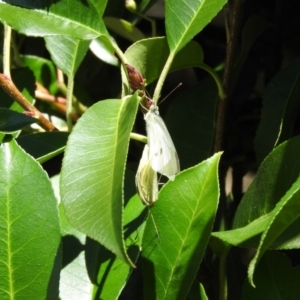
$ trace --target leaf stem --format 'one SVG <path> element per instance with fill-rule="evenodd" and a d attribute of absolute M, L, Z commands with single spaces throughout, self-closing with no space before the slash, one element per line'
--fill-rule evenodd
<path fill-rule="evenodd" d="M 66 118 L 67 122 L 68 130 L 71 131 L 73 127 L 72 116 L 72 101 L 73 97 L 74 81 L 74 77 L 73 75 L 69 75 L 68 80 L 67 93 L 67 97 L 66 114 Z"/>
<path fill-rule="evenodd" d="M 139 142 L 147 143 L 147 138 L 146 136 L 131 132 L 130 134 L 130 138 L 134 140 L 141 141 Z"/>
<path fill-rule="evenodd" d="M 221 100 L 225 100 L 227 96 L 224 89 L 221 81 L 218 75 L 212 68 L 205 64 L 201 64 L 199 67 L 206 71 L 212 76 L 216 83 L 218 89 L 218 93 L 219 97 Z"/>
<path fill-rule="evenodd" d="M 228 296 L 228 289 L 227 282 L 226 267 L 227 259 L 230 248 L 227 248 L 224 253 L 223 252 L 220 256 L 219 273 L 219 300 L 227 300 Z"/>
<path fill-rule="evenodd" d="M 125 65 L 126 64 L 128 63 L 126 56 L 124 54 L 118 46 L 114 41 L 111 41 L 113 47 L 117 55 L 120 58 L 121 62 L 121 68 L 123 68 L 123 72 L 125 72 L 127 80 L 127 83 L 123 82 L 123 86 L 122 97 L 130 93 L 129 83 L 129 79 L 127 71 Z"/>
<path fill-rule="evenodd" d="M 175 56 L 175 52 L 171 52 L 167 60 L 161 73 L 154 92 L 153 99 L 154 102 L 157 103 L 160 96 L 161 90 L 165 80 L 167 76 L 173 61 Z"/>

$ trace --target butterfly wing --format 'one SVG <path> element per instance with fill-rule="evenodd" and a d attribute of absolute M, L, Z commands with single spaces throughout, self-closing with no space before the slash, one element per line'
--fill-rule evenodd
<path fill-rule="evenodd" d="M 142 157 L 140 161 L 135 180 L 136 184 L 137 191 L 143 203 L 148 206 L 152 206 L 158 198 L 158 191 L 157 172 L 152 169 L 151 165 L 151 161 L 149 158 L 149 149 L 148 145 L 145 145 Z"/>
<path fill-rule="evenodd" d="M 171 180 L 174 180 L 175 176 L 180 170 L 178 156 L 174 145 L 169 133 L 163 120 L 158 114 L 157 109 L 155 110 L 150 108 L 150 109 L 145 116 L 146 126 L 148 138 L 149 150 L 149 156 L 151 159 L 151 165 L 154 170 L 166 176 Z"/>

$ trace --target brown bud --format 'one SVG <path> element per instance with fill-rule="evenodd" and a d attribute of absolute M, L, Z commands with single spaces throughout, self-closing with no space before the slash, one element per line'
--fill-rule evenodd
<path fill-rule="evenodd" d="M 126 68 L 128 73 L 129 81 L 130 86 L 133 91 L 140 89 L 140 90 L 144 90 L 145 88 L 145 84 L 146 80 L 143 77 L 139 71 L 138 71 L 133 67 L 127 64 L 125 64 Z"/>

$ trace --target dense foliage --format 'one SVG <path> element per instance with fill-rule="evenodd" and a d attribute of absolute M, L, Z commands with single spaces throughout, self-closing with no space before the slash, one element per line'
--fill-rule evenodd
<path fill-rule="evenodd" d="M 299 127 L 300 81 L 299 38 L 296 33 L 300 26 L 300 12 L 295 1 L 193 0 L 187 1 L 165 0 L 165 8 L 154 0 L 126 1 L 66 1 L 2 1 L 0 5 L 1 36 L 0 115 L 0 299 L 234 299 L 299 299 L 300 200 Z M 157 104 L 177 150 L 181 169 L 174 181 L 159 176 L 160 188 L 158 199 L 152 207 L 144 206 L 136 192 L 135 176 L 144 146 L 147 140 L 143 115 L 145 108 L 140 102 L 146 99 L 144 93 Z M 125 65 L 139 72 L 141 80 L 133 90 Z M 162 101 L 179 83 L 183 85 Z"/>

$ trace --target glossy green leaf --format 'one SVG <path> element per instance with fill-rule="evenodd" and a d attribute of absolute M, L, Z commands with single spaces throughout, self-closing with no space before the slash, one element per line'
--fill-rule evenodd
<path fill-rule="evenodd" d="M 38 133 L 23 135 L 17 138 L 18 144 L 28 153 L 36 159 L 41 163 L 43 163 L 53 157 L 63 152 L 66 146 L 67 140 L 70 133 L 62 132 L 44 132 L 42 133 Z"/>
<path fill-rule="evenodd" d="M 135 67 L 143 76 L 146 80 L 146 83 L 149 84 L 155 80 L 159 77 L 169 55 L 169 50 L 166 38 L 162 37 L 154 38 L 138 41 L 126 50 L 125 54 L 129 64 Z M 171 66 L 170 71 L 171 72 L 181 69 L 191 67 L 201 67 L 203 64 L 203 51 L 201 47 L 198 43 L 191 41 L 185 48 L 176 55 L 174 60 Z M 126 82 L 123 74 L 124 81 Z"/>
<path fill-rule="evenodd" d="M 60 281 L 60 298 L 63 300 L 74 299 L 116 299 L 124 287 L 133 269 L 129 265 L 125 264 L 111 252 L 101 245 L 93 240 L 87 239 L 85 246 L 85 252 L 80 253 L 66 266 L 62 270 Z M 138 256 L 141 243 L 141 238 L 143 234 L 143 227 L 141 227 L 145 219 L 143 212 L 144 208 L 138 196 L 134 196 L 126 206 L 124 212 L 124 227 L 125 231 L 126 245 L 129 250 L 129 254 L 135 263 Z M 66 243 L 64 254 L 66 254 L 66 249 L 72 251 L 75 246 L 79 248 L 76 242 L 75 237 L 84 245 L 83 235 L 76 231 L 69 223 L 66 218 L 63 210 L 61 210 L 61 225 L 64 236 L 63 243 Z M 72 244 L 72 250 L 68 245 Z M 133 178 L 130 179 L 134 182 Z"/>
<path fill-rule="evenodd" d="M 62 269 L 60 274 L 59 289 L 59 299 L 64 300 L 68 300 L 70 299 L 77 300 L 91 299 L 92 289 L 93 291 L 93 285 L 89 277 L 86 266 L 84 247 L 86 236 L 75 229 L 68 221 L 63 207 L 60 202 L 59 209 L 62 239 L 63 261 Z M 51 179 L 53 189 L 59 193 L 59 175 Z"/>
<path fill-rule="evenodd" d="M 108 6 L 108 0 L 104 0 L 100 1 L 96 0 L 89 0 L 88 2 L 92 3 L 94 7 L 98 13 L 99 17 L 103 15 L 103 14 L 106 9 L 107 4 Z"/>
<path fill-rule="evenodd" d="M 77 123 L 69 138 L 63 163 L 61 178 L 61 197 L 68 219 L 74 227 L 100 243 L 117 255 L 121 259 L 126 262 L 130 261 L 124 248 L 122 226 L 123 196 L 123 178 L 130 134 L 138 107 L 138 97 L 136 95 L 126 97 L 121 100 L 114 99 L 101 101 L 90 108 Z"/>
<path fill-rule="evenodd" d="M 200 285 L 200 290 L 201 296 L 201 300 L 209 300 L 207 296 L 203 285 L 201 283 Z"/>
<path fill-rule="evenodd" d="M 84 252 L 81 252 L 78 257 L 75 258 L 72 262 L 62 269 L 60 276 L 60 293 L 59 295 L 61 300 L 71 300 L 69 299 L 78 300 L 88 300 L 92 299 L 91 297 L 93 289 L 93 286 L 90 280 L 86 269 Z"/>
<path fill-rule="evenodd" d="M 104 20 L 105 24 L 107 28 L 116 33 L 122 37 L 132 42 L 136 42 L 137 41 L 145 38 L 145 36 L 139 29 L 129 22 L 128 21 L 112 17 L 105 17 Z"/>
<path fill-rule="evenodd" d="M 273 210 L 277 204 L 298 178 L 300 171 L 300 162 L 294 157 L 298 157 L 300 146 L 300 137 L 298 136 L 280 145 L 272 151 L 262 163 L 253 181 L 242 199 L 235 215 L 233 228 L 239 228 L 245 226 L 255 220 L 267 214 Z"/>
<path fill-rule="evenodd" d="M 263 101 L 263 105 L 261 119 L 257 132 L 257 135 L 255 141 L 255 146 L 256 154 L 259 163 L 280 143 L 291 137 L 294 126 L 295 120 L 297 116 L 300 105 L 299 101 L 300 89 L 300 59 L 297 59 L 287 67 L 277 74 L 268 85 L 266 89 Z"/>
<path fill-rule="evenodd" d="M 186 298 L 186 300 L 209 300 L 206 295 L 205 290 L 202 284 L 197 281 L 199 280 L 195 279 L 190 290 L 188 295 Z"/>
<path fill-rule="evenodd" d="M 210 245 L 215 253 L 219 254 L 223 252 L 223 250 L 227 248 L 227 244 L 237 246 L 247 247 L 251 247 L 256 248 L 259 242 L 258 238 L 263 232 L 267 227 L 272 217 L 272 213 L 261 217 L 257 219 L 245 226 L 240 228 L 226 231 L 217 232 L 213 232 L 210 241 Z"/>
<path fill-rule="evenodd" d="M 89 2 L 61 0 L 55 2 L 48 0 L 40 2 L 41 1 L 19 0 L 13 1 L 14 5 L 9 4 L 5 1 L 1 0 L 0 3 L 0 19 L 5 22 L 15 30 L 26 35 L 33 36 L 65 35 L 80 39 L 92 39 L 102 34 L 106 35 L 107 32 L 101 17 L 105 9 L 106 1 L 99 2 L 97 9 Z"/>
<path fill-rule="evenodd" d="M 296 300 L 299 298 L 300 290 L 299 280 L 300 276 L 300 268 L 293 268 L 288 258 L 284 254 L 276 252 L 267 252 L 258 265 L 254 278 L 256 283 L 256 288 L 252 287 L 246 280 L 243 287 L 242 300 L 250 300 L 283 299 Z"/>
<path fill-rule="evenodd" d="M 255 255 L 250 264 L 248 271 L 248 276 L 250 281 L 254 286 L 253 279 L 253 275 L 257 264 L 259 260 L 262 256 L 280 235 L 293 223 L 300 217 L 300 178 L 298 178 L 292 186 L 283 197 L 280 202 L 278 202 L 275 208 L 272 212 L 272 218 L 269 223 L 267 228 L 264 232 L 261 238 L 260 244 Z"/>
<path fill-rule="evenodd" d="M 221 153 L 219 153 L 207 160 L 196 166 L 186 170 L 177 175 L 173 182 L 169 181 L 160 191 L 159 198 L 155 205 L 151 210 L 152 215 L 158 231 L 159 237 L 157 235 L 152 219 L 148 218 L 142 245 L 144 291 L 145 299 L 183 299 L 187 296 L 198 269 L 208 242 L 214 221 L 219 198 L 218 175 L 218 165 Z"/>
<path fill-rule="evenodd" d="M 57 203 L 49 179 L 38 163 L 29 156 L 12 140 L 10 143 L 3 143 L 0 148 L 0 237 L 0 250 L 1 254 L 0 267 L 1 271 L 0 290 L 0 299 L 57 299 L 59 274 L 56 258 L 58 254 L 60 241 L 60 233 Z"/>
<path fill-rule="evenodd" d="M 85 56 L 89 48 L 90 42 L 89 40 L 80 40 L 72 37 L 62 36 L 50 36 L 45 38 L 46 46 L 51 55 L 52 60 L 53 60 L 57 67 L 61 69 L 67 76 L 74 75 Z"/>
<path fill-rule="evenodd" d="M 56 94 L 58 92 L 57 79 L 56 71 L 55 66 L 51 61 L 41 57 L 34 56 L 28 55 L 23 55 L 25 56 L 21 56 L 22 62 L 25 66 L 29 67 L 30 69 L 34 74 L 35 79 L 52 94 Z"/>
<path fill-rule="evenodd" d="M 0 108 L 0 131 L 5 132 L 13 132 L 19 130 L 28 125 L 38 122 L 38 119 L 28 116 L 25 114 L 13 111 L 8 109 Z"/>
<path fill-rule="evenodd" d="M 110 41 L 104 36 L 101 36 L 96 39 L 93 40 L 90 45 L 90 49 L 96 57 L 97 57 L 108 64 L 115 65 L 113 66 L 118 66 L 119 62 L 116 56 L 115 55 L 114 49 L 112 46 Z"/>
<path fill-rule="evenodd" d="M 97 265 L 92 258 L 94 257 L 87 252 L 87 260 L 90 260 L 89 267 L 89 273 L 96 274 L 94 290 L 95 299 L 117 299 L 124 287 L 132 271 L 132 267 L 124 263 L 113 254 L 102 246 L 99 245 L 96 254 L 98 258 Z M 124 231 L 126 247 L 130 256 L 135 264 L 140 253 L 140 249 L 142 241 L 145 217 L 145 208 L 141 203 L 139 198 L 136 194 L 126 206 L 124 212 Z M 92 269 L 99 267 L 97 271 Z"/>
<path fill-rule="evenodd" d="M 167 0 L 165 1 L 166 9 L 166 32 L 167 36 L 168 44 L 170 48 L 171 52 L 176 53 L 179 51 L 198 33 L 213 19 L 222 8 L 228 0 L 193 0 L 187 1 Z"/>

